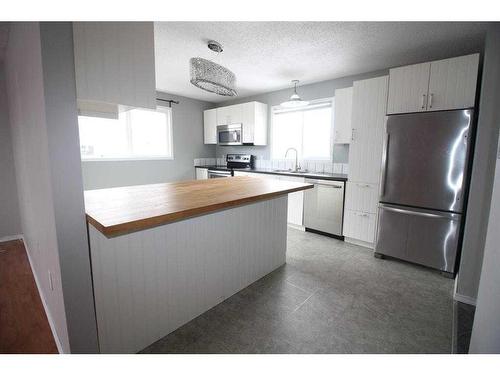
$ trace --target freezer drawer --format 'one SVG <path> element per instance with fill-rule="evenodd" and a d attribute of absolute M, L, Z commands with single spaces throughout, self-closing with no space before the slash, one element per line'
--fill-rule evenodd
<path fill-rule="evenodd" d="M 342 236 L 343 201 L 344 203 L 344 183 L 339 181 L 317 180 L 306 179 L 305 183 L 313 183 L 315 187 L 304 192 L 304 227 L 335 235 Z"/>
<path fill-rule="evenodd" d="M 379 209 L 379 216 L 376 247 L 375 248 L 376 253 L 390 256 L 420 264 L 447 272 L 454 273 L 458 243 L 461 215 L 452 213 L 419 209 L 409 209 L 401 206 L 380 204 Z"/>

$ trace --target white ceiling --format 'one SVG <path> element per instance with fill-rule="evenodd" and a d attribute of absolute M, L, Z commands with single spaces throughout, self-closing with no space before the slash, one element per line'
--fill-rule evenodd
<path fill-rule="evenodd" d="M 202 91 L 189 83 L 189 59 L 196 56 L 212 59 L 233 71 L 237 77 L 237 90 L 240 97 L 287 88 L 292 79 L 298 79 L 305 84 L 383 69 L 391 67 L 481 51 L 487 23 L 459 22 L 157 22 L 155 26 L 156 83 L 158 90 L 193 98 L 214 102 L 224 101 L 230 98 Z M 219 57 L 205 46 L 211 38 L 223 44 L 225 50 Z"/>

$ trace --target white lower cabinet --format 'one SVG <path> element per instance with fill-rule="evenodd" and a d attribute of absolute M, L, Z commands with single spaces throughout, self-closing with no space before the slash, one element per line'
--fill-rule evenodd
<path fill-rule="evenodd" d="M 288 194 L 288 223 L 299 226 L 303 226 L 303 220 L 304 198 L 304 194 L 303 190 L 298 192 Z M 280 180 L 293 182 L 304 183 L 305 179 L 304 178 L 288 176 L 279 176 Z"/>
<path fill-rule="evenodd" d="M 250 172 L 236 171 L 234 171 L 234 175 L 235 177 L 240 176 L 245 176 L 257 178 L 264 178 L 268 175 L 255 173 Z"/>
<path fill-rule="evenodd" d="M 345 210 L 344 219 L 344 230 L 343 232 L 344 236 L 350 238 L 367 243 L 367 245 L 372 244 L 375 240 L 376 214 L 350 210 Z"/>
<path fill-rule="evenodd" d="M 300 191 L 298 192 L 288 194 L 288 223 L 294 225 L 299 226 L 303 226 L 304 191 Z M 290 176 L 282 176 L 270 174 L 259 173 L 240 171 L 235 171 L 233 176 L 248 176 L 257 178 L 270 179 L 280 180 L 294 182 L 303 183 L 305 182 L 305 178 Z"/>
<path fill-rule="evenodd" d="M 208 169 L 206 168 L 195 168 L 196 172 L 196 179 L 199 180 L 204 179 L 208 179 Z"/>
<path fill-rule="evenodd" d="M 376 214 L 377 212 L 379 193 L 379 185 L 370 183 L 347 182 L 346 191 L 346 195 L 345 208 L 349 210 Z"/>

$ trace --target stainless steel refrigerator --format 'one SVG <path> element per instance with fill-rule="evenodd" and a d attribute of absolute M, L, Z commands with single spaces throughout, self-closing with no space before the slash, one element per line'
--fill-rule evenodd
<path fill-rule="evenodd" d="M 389 116 L 387 121 L 383 159 L 378 218 L 377 240 L 375 251 L 376 256 L 387 255 L 441 270 L 450 275 L 454 273 L 464 209 L 473 119 L 473 110 L 460 110 L 394 115 Z"/>

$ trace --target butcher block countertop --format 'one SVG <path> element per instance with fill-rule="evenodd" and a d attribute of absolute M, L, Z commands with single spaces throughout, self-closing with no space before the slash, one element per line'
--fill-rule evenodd
<path fill-rule="evenodd" d="M 242 177 L 210 179 L 113 188 L 85 191 L 85 209 L 88 222 L 98 230 L 108 237 L 145 229 L 164 224 L 240 205 L 261 201 L 297 191 L 313 188 L 312 184 L 290 182 L 241 176 Z"/>

